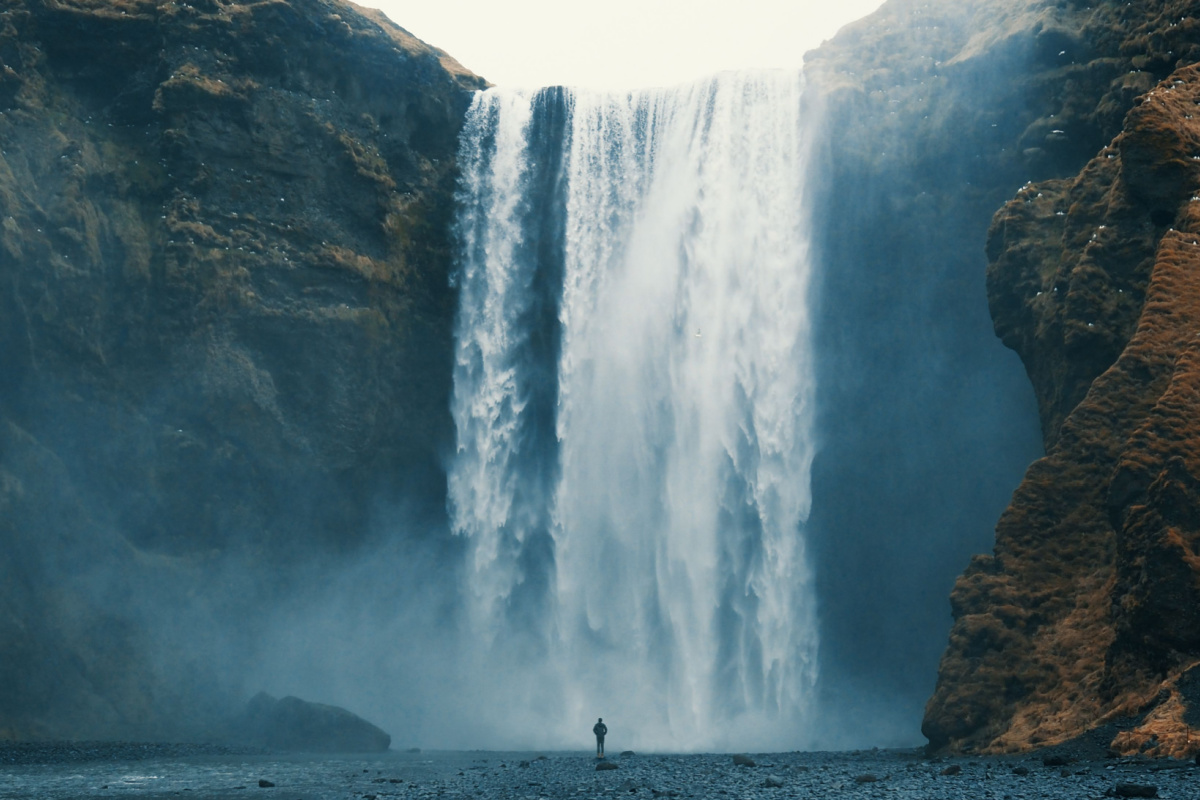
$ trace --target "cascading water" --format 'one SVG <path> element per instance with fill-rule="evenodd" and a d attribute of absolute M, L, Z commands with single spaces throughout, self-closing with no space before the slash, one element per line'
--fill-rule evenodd
<path fill-rule="evenodd" d="M 814 452 L 801 75 L 789 72 L 729 73 L 685 88 L 618 95 L 550 89 L 533 94 L 493 89 L 476 95 L 461 141 L 459 313 L 453 408 L 459 449 L 449 475 L 452 525 L 469 542 L 465 579 L 473 640 L 481 661 L 515 677 L 492 702 L 537 747 L 580 742 L 597 716 L 604 717 L 623 746 L 665 749 L 802 746 L 809 741 L 806 722 L 816 676 L 816 619 L 803 530 L 810 503 L 809 471 Z"/>

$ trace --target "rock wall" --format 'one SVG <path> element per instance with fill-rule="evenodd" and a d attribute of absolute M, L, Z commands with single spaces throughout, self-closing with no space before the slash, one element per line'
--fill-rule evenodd
<path fill-rule="evenodd" d="M 1195 612 L 1200 590 L 1197 436 L 1197 333 L 1200 329 L 1200 126 L 1192 119 L 1200 99 L 1196 3 L 1136 4 L 1123 8 L 1099 6 L 1091 13 L 1112 18 L 1108 36 L 1096 42 L 1121 69 L 1099 106 L 1118 108 L 1128 87 L 1142 88 L 1148 77 L 1166 78 L 1133 100 L 1120 132 L 1074 177 L 1027 184 L 995 215 L 988 237 L 988 296 L 997 334 L 1023 359 L 1038 400 L 1047 455 L 1032 465 L 997 526 L 994 553 L 975 557 L 951 593 L 955 621 L 923 727 L 932 748 L 1009 752 L 1066 742 L 1094 729 L 1115 752 L 1190 757 L 1200 746 L 1190 731 L 1197 695 L 1191 670 L 1200 660 L 1200 630 Z"/>
<path fill-rule="evenodd" d="M 1072 287 L 1047 277 L 1079 259 L 1096 226 L 1067 240 L 1028 223 L 1009 206 L 987 235 L 992 215 L 1015 194 L 1044 203 L 1068 190 L 1038 182 L 1074 176 L 1119 133 L 1136 100 L 1180 67 L 1200 60 L 1194 2 L 900 2 L 894 0 L 809 55 L 806 68 L 826 124 L 817 146 L 820 183 L 815 187 L 816 249 L 823 264 L 817 319 L 823 446 L 814 465 L 813 510 L 809 527 L 821 603 L 824 730 L 884 728 L 869 741 L 851 739 L 845 744 L 906 743 L 904 728 L 922 718 L 934 747 L 982 747 L 1008 729 L 1015 708 L 1029 712 L 1002 747 L 1031 747 L 1030 721 L 1053 715 L 1031 686 L 1049 687 L 1075 669 L 1075 648 L 1106 649 L 1102 639 L 1044 639 L 1053 652 L 1030 656 L 1031 641 L 1009 636 L 1017 608 L 1041 626 L 1043 602 L 1073 607 L 1075 584 L 1045 577 L 1058 549 L 1032 528 L 1023 497 L 1036 473 L 1063 526 L 1084 524 L 1065 512 L 1081 484 L 1047 478 L 1040 461 L 1014 499 L 1011 493 L 1032 460 L 1055 449 L 1062 423 L 1133 336 L 1144 297 L 1132 282 L 1104 290 L 1090 261 Z M 1138 213 L 1159 221 L 1147 228 L 1110 224 L 1098 233 L 1108 252 L 1102 269 L 1121 276 L 1149 273 L 1159 238 L 1177 213 L 1175 204 L 1142 198 Z M 1063 546 L 1079 575 L 1105 572 L 1105 548 L 1079 535 Z M 1005 541 L 1020 535 L 1035 571 L 1010 595 Z M 997 561 L 976 561 L 954 591 L 951 620 L 944 600 L 963 565 L 997 541 Z M 1088 207 L 1109 203 L 1106 185 L 1090 182 L 1077 196 Z M 1035 205 L 1058 224 L 1083 211 L 1064 201 L 1055 207 Z M 1079 733 L 1098 716 L 1080 708 L 1060 734 Z M 997 563 L 1003 563 L 986 599 L 972 587 Z M 1103 467 L 1086 482 L 1092 499 L 1108 495 Z M 953 631 L 933 700 L 924 709 L 952 621 Z M 1075 322 L 1040 311 L 1065 296 Z M 1088 519 L 1107 519 L 1105 500 L 1089 508 Z M 1161 177 L 1174 199 L 1178 178 Z M 1018 353 L 1025 369 L 996 340 Z M 983 629 L 1006 637 L 986 640 Z"/>
<path fill-rule="evenodd" d="M 442 455 L 453 439 L 448 410 L 453 296 L 448 280 L 456 140 L 463 113 L 481 80 L 379 15 L 336 0 L 9 0 L 0 7 L 0 542 L 0 737 L 180 735 L 202 723 L 178 720 L 211 671 L 180 653 L 205 653 L 205 628 L 187 621 L 217 614 L 253 621 L 264 598 L 294 578 L 289 565 L 349 551 L 368 536 L 376 499 L 408 497 L 419 513 L 443 514 Z M 253 580 L 230 578 L 232 563 L 248 567 Z M 179 648 L 149 634 L 170 629 Z M 164 648 L 180 661 L 165 666 Z"/>
<path fill-rule="evenodd" d="M 970 555 L 990 548 L 995 524 L 1028 464 L 1042 453 L 1036 404 L 1021 362 L 996 339 L 987 311 L 984 244 L 991 215 L 1021 185 L 1038 176 L 1066 176 L 1076 171 L 1118 131 L 1125 108 L 1156 81 L 1158 72 L 1131 72 L 1130 59 L 1117 53 L 1120 28 L 1116 7 L 1088 8 L 1078 3 L 974 2 L 888 2 L 875 14 L 844 29 L 807 59 L 806 70 L 825 124 L 819 142 L 814 200 L 817 257 L 822 263 L 817 316 L 821 450 L 814 465 L 813 509 L 809 527 L 821 606 L 824 730 L 872 731 L 870 738 L 844 741 L 848 746 L 913 743 L 951 623 L 945 598 Z"/>

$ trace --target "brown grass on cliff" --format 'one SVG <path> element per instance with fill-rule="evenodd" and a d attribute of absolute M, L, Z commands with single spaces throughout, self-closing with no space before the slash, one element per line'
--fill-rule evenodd
<path fill-rule="evenodd" d="M 1029 187 L 999 213 L 993 226 L 989 283 L 998 330 L 1008 331 L 1033 376 L 1044 412 L 1077 392 L 1073 387 L 1132 315 L 1137 325 L 1115 361 L 1088 385 L 1084 397 L 1067 410 L 1046 457 L 1033 465 L 999 523 L 994 556 L 977 558 L 955 586 L 953 598 L 956 620 L 923 728 L 934 747 L 1009 752 L 1060 743 L 1117 717 L 1150 713 L 1112 744 L 1117 751 L 1189 756 L 1200 749 L 1183 718 L 1189 706 L 1174 684 L 1200 657 L 1200 199 L 1200 122 L 1191 119 L 1200 99 L 1200 68 L 1188 66 L 1150 92 L 1128 116 L 1124 133 L 1073 181 Z M 1142 254 L 1153 242 L 1152 266 L 1145 277 Z M 1145 297 L 1139 309 L 1129 298 Z"/>

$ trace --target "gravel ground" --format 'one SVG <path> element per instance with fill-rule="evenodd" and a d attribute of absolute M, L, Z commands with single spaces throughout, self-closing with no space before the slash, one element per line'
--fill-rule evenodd
<path fill-rule="evenodd" d="M 739 800 L 846 797 L 855 800 L 937 800 L 941 798 L 980 800 L 1078 800 L 1116 794 L 1127 784 L 1154 787 L 1157 797 L 1184 800 L 1200 798 L 1200 769 L 1191 763 L 1139 759 L 1082 761 L 1048 767 L 1041 756 L 929 760 L 918 751 L 749 754 L 754 766 L 735 764 L 732 755 L 621 755 L 605 760 L 618 768 L 599 771 L 591 754 L 470 752 L 389 753 L 378 756 L 305 757 L 180 745 L 88 744 L 0 745 L 0 798 L 62 800 L 88 798 L 157 798 L 288 800 L 472 800 L 585 800 L 616 797 Z"/>

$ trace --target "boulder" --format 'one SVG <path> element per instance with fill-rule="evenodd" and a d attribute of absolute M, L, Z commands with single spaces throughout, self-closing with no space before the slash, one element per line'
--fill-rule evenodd
<path fill-rule="evenodd" d="M 234 739 L 258 746 L 281 751 L 316 752 L 386 752 L 389 748 L 392 737 L 379 728 L 347 710 L 339 707 L 306 701 L 293 696 L 277 699 L 265 693 L 260 693 L 249 701 L 246 708 L 235 724 Z"/>

